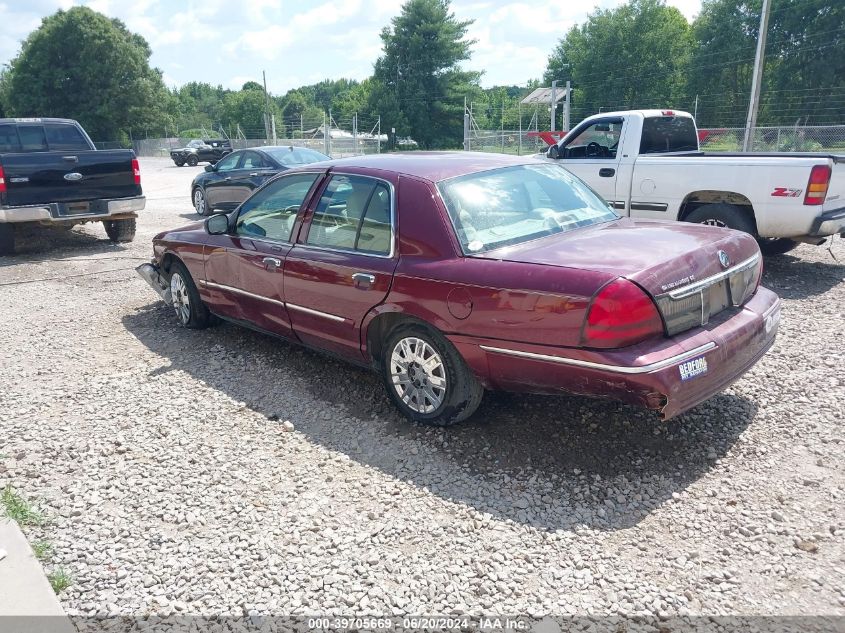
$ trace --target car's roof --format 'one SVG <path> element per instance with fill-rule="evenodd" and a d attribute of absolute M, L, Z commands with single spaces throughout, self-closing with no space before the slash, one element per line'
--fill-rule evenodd
<path fill-rule="evenodd" d="M 315 150 L 307 147 L 294 145 L 275 145 L 273 146 L 260 146 L 252 148 L 248 148 L 246 149 L 265 150 L 293 150 L 297 149 L 314 151 L 321 154 L 323 153 L 318 150 Z"/>
<path fill-rule="evenodd" d="M 419 177 L 434 182 L 454 177 L 497 168 L 536 162 L 538 158 L 530 156 L 518 156 L 477 152 L 441 152 L 417 151 L 411 152 L 364 155 L 310 164 L 306 168 L 323 167 L 336 169 L 349 168 L 360 168 L 378 170 Z"/>
<path fill-rule="evenodd" d="M 41 117 L 32 117 L 30 118 L 25 117 L 21 118 L 0 118 L 0 124 L 23 123 L 64 123 L 73 124 L 77 122 L 72 119 L 63 118 Z"/>

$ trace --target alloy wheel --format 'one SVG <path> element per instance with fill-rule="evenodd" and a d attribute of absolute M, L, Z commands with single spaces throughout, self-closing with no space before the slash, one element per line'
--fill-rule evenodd
<path fill-rule="evenodd" d="M 180 323 L 185 326 L 190 321 L 190 299 L 187 286 L 182 276 L 178 273 L 174 273 L 171 278 L 170 287 L 173 306 Z"/>
<path fill-rule="evenodd" d="M 195 209 L 198 215 L 205 215 L 205 202 L 204 195 L 201 189 L 197 188 L 194 192 L 193 200 Z"/>
<path fill-rule="evenodd" d="M 447 378 L 443 357 L 428 343 L 419 337 L 407 337 L 399 340 L 394 347 L 390 359 L 390 378 L 396 393 L 405 405 L 416 412 L 426 414 L 437 410 L 443 402 L 447 392 Z"/>

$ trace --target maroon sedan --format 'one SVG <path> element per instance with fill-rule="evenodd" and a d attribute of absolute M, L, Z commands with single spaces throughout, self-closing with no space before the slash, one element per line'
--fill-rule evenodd
<path fill-rule="evenodd" d="M 231 213 L 211 216 L 204 222 L 162 233 L 154 238 L 154 261 L 137 270 L 174 309 L 181 326 L 203 328 L 216 316 L 326 352 L 380 371 L 391 399 L 406 416 L 420 422 L 447 426 L 469 417 L 478 406 L 485 388 L 544 393 L 568 392 L 616 399 L 654 409 L 666 420 L 721 391 L 755 363 L 774 342 L 779 318 L 779 297 L 759 285 L 763 263 L 755 239 L 741 232 L 700 225 L 619 218 L 594 192 L 560 166 L 541 159 L 465 153 L 414 153 L 359 157 L 309 165 L 275 177 Z"/>

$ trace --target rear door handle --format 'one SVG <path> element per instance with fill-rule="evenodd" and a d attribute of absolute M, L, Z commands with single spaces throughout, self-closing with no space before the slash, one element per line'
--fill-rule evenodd
<path fill-rule="evenodd" d="M 375 283 L 376 279 L 374 275 L 367 273 L 357 272 L 352 275 L 352 279 L 356 287 L 368 287 Z"/>
<path fill-rule="evenodd" d="M 272 257 L 265 257 L 263 260 L 266 269 L 271 270 L 281 267 L 282 263 L 280 259 Z"/>
<path fill-rule="evenodd" d="M 251 177 L 255 177 L 259 176 L 259 173 L 257 172 L 253 172 L 248 175 Z"/>
<path fill-rule="evenodd" d="M 613 177 L 615 174 L 615 169 L 611 168 L 601 168 L 599 171 L 599 176 L 602 177 Z"/>

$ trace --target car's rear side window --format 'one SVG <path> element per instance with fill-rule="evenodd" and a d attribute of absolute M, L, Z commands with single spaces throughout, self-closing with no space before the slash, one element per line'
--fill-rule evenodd
<path fill-rule="evenodd" d="M 58 151 L 83 151 L 91 149 L 87 141 L 77 127 L 69 124 L 55 123 L 45 123 L 44 127 L 46 134 L 48 144 L 51 150 Z"/>
<path fill-rule="evenodd" d="M 20 145 L 17 133 L 17 126 L 13 124 L 0 124 L 0 153 L 9 152 L 20 152 Z"/>
<path fill-rule="evenodd" d="M 688 151 L 698 151 L 698 141 L 695 126 L 692 118 L 686 117 L 664 116 L 666 117 L 651 117 L 644 119 L 641 140 L 640 154 Z"/>
<path fill-rule="evenodd" d="M 20 140 L 21 151 L 26 152 L 31 152 L 48 151 L 48 146 L 43 125 L 18 125 L 18 132 Z"/>

